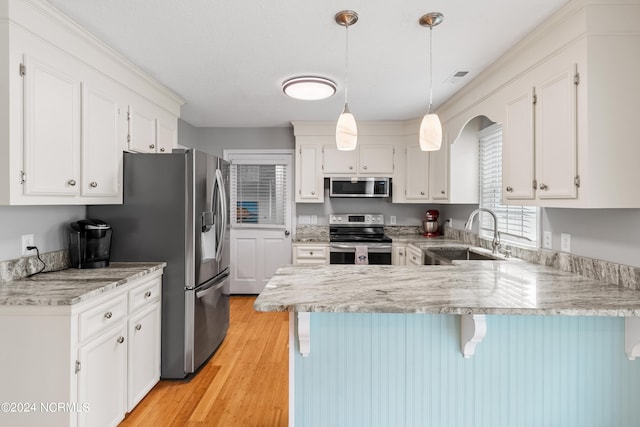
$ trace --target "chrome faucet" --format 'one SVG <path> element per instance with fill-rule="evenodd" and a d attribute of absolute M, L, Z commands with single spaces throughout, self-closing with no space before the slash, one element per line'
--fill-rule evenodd
<path fill-rule="evenodd" d="M 493 217 L 494 223 L 494 234 L 492 244 L 492 253 L 495 254 L 500 246 L 500 234 L 498 230 L 498 221 L 497 217 L 495 213 L 489 209 L 485 208 L 478 208 L 473 211 L 470 215 L 468 219 L 465 224 L 465 230 L 471 230 L 472 228 L 473 220 L 477 214 L 481 211 L 487 212 Z"/>

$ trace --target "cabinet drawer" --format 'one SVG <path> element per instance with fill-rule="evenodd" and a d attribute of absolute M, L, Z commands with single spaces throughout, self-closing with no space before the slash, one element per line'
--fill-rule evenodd
<path fill-rule="evenodd" d="M 95 334 L 121 322 L 126 319 L 127 313 L 127 303 L 126 294 L 123 294 L 113 299 L 105 302 L 95 307 L 89 309 L 79 314 L 79 338 L 80 342 Z"/>
<path fill-rule="evenodd" d="M 327 258 L 327 247 L 323 246 L 306 246 L 302 247 L 295 247 L 295 258 L 316 259 L 321 260 Z"/>
<path fill-rule="evenodd" d="M 157 277 L 129 291 L 129 307 L 130 313 L 132 313 L 143 307 L 149 306 L 154 302 L 159 300 L 161 295 L 162 281 L 162 277 Z"/>

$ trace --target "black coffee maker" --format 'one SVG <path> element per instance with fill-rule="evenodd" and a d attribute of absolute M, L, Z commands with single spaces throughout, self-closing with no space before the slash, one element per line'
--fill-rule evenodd
<path fill-rule="evenodd" d="M 110 225 L 103 221 L 98 219 L 84 219 L 70 224 L 69 233 L 69 254 L 72 267 L 82 269 L 107 267 L 109 265 L 111 238 L 112 230 Z"/>

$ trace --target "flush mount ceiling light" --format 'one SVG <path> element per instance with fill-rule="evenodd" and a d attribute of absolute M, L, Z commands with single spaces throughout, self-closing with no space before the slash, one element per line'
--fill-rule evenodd
<path fill-rule="evenodd" d="M 297 77 L 286 80 L 282 85 L 283 92 L 290 97 L 301 100 L 319 100 L 328 98 L 335 94 L 336 90 L 336 83 L 323 77 L 309 76 L 304 76 L 302 77 Z"/>
<path fill-rule="evenodd" d="M 338 12 L 335 16 L 335 20 L 337 24 L 345 27 L 346 31 L 345 69 L 345 102 L 342 114 L 339 116 L 336 127 L 336 145 L 338 149 L 346 151 L 355 150 L 357 143 L 357 126 L 354 118 L 348 108 L 348 100 L 347 96 L 348 86 L 348 28 L 356 23 L 358 19 L 358 15 L 355 11 L 349 10 L 345 10 Z"/>
<path fill-rule="evenodd" d="M 442 141 L 442 128 L 439 118 L 436 114 L 431 112 L 433 94 L 432 61 L 432 31 L 433 27 L 439 25 L 443 20 L 443 15 L 437 11 L 423 15 L 419 20 L 421 26 L 429 27 L 429 105 L 427 113 L 423 118 L 420 126 L 419 137 L 420 148 L 424 151 L 436 151 L 440 149 Z"/>

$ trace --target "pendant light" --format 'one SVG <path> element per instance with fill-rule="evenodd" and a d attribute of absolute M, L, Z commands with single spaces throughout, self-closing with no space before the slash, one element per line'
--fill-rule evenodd
<path fill-rule="evenodd" d="M 437 114 L 431 112 L 433 93 L 432 52 L 432 31 L 433 27 L 439 25 L 443 20 L 443 15 L 438 12 L 432 12 L 422 16 L 419 20 L 421 26 L 429 27 L 429 105 L 428 110 L 423 118 L 420 126 L 419 137 L 420 147 L 422 151 L 436 151 L 440 149 L 442 141 L 442 127 Z"/>
<path fill-rule="evenodd" d="M 358 14 L 354 11 L 350 10 L 345 10 L 338 12 L 335 16 L 336 23 L 346 28 L 345 75 L 345 102 L 342 114 L 339 116 L 336 127 L 336 145 L 338 149 L 346 151 L 355 150 L 357 143 L 357 126 L 354 118 L 348 108 L 348 28 L 357 22 L 358 18 Z"/>

